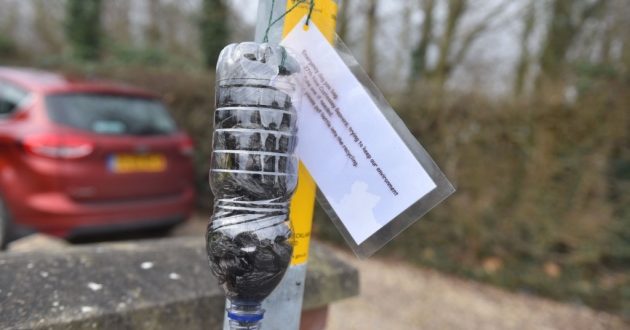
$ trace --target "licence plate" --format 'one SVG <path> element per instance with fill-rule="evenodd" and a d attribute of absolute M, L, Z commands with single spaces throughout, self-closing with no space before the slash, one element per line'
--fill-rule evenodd
<path fill-rule="evenodd" d="M 110 156 L 108 160 L 108 167 L 111 172 L 118 173 L 149 172 L 155 173 L 165 171 L 167 163 L 165 156 L 161 154 L 116 154 Z"/>

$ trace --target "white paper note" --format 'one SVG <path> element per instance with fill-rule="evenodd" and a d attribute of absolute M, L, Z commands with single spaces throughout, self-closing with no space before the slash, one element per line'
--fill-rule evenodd
<path fill-rule="evenodd" d="M 303 71 L 302 87 L 305 92 L 298 114 L 298 140 L 297 153 L 315 180 L 318 186 L 356 243 L 360 244 L 421 198 L 436 188 L 436 184 L 407 147 L 364 88 L 314 24 L 305 30 L 303 23 L 294 28 L 281 43 L 300 57 Z"/>

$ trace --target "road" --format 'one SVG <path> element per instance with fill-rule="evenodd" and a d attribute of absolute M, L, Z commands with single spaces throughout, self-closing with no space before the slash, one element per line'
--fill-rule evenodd
<path fill-rule="evenodd" d="M 508 292 L 494 287 L 458 278 L 431 270 L 415 267 L 399 262 L 392 262 L 380 259 L 359 260 L 348 253 L 338 252 L 348 261 L 359 269 L 361 281 L 361 293 L 359 297 L 340 302 L 332 305 L 328 330 L 375 329 L 433 329 L 440 330 L 481 329 L 486 330 L 533 329 L 537 330 L 566 329 L 577 330 L 630 329 L 630 325 L 626 324 L 618 317 L 594 311 L 588 308 L 559 303 L 536 297 Z"/>

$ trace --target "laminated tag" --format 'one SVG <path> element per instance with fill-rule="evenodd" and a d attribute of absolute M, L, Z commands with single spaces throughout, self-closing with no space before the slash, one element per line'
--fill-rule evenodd
<path fill-rule="evenodd" d="M 282 41 L 282 45 L 292 50 L 300 59 L 303 72 L 300 84 L 305 93 L 298 114 L 298 139 L 297 154 L 315 180 L 319 188 L 318 199 L 353 250 L 359 257 L 367 257 L 375 252 L 453 192 L 453 187 L 424 149 L 406 127 L 350 53 L 338 39 L 336 46 L 331 45 L 314 24 L 306 25 L 304 18 Z"/>

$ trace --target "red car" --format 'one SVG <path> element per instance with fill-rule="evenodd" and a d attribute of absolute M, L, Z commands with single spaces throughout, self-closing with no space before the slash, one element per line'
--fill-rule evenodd
<path fill-rule="evenodd" d="M 0 246 L 6 245 L 9 233 L 24 228 L 71 239 L 92 234 L 146 229 L 171 227 L 187 219 L 192 211 L 194 200 L 193 147 L 191 139 L 177 128 L 171 116 L 157 96 L 146 91 L 120 84 L 100 81 L 70 79 L 62 75 L 27 69 L 0 67 Z"/>

